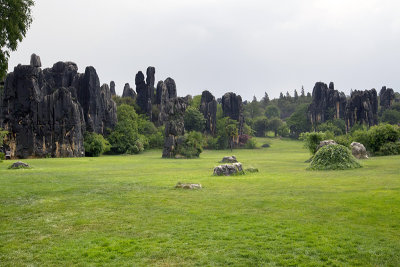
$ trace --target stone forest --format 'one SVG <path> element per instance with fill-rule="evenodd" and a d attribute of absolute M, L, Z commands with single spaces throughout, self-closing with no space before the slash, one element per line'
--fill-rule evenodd
<path fill-rule="evenodd" d="M 282 1 L 157 1 L 0 0 L 0 266 L 342 266 L 400 266 L 400 76 L 398 70 L 400 34 L 400 1 L 326 1 L 304 0 Z"/>

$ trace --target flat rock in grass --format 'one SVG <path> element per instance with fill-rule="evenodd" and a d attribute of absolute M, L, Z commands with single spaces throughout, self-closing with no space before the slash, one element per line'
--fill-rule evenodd
<path fill-rule="evenodd" d="M 363 144 L 356 142 L 352 142 L 351 145 L 352 152 L 353 156 L 357 158 L 358 159 L 368 159 L 368 157 L 366 149 Z"/>
<path fill-rule="evenodd" d="M 222 159 L 221 163 L 236 163 L 238 162 L 236 157 L 234 156 L 226 156 Z"/>
<path fill-rule="evenodd" d="M 201 184 L 197 184 L 185 183 L 178 182 L 176 186 L 175 187 L 175 188 L 190 189 L 201 189 L 202 187 L 202 185 Z"/>
<path fill-rule="evenodd" d="M 214 168 L 214 173 L 212 174 L 219 176 L 223 176 L 237 175 L 244 174 L 243 168 L 241 163 L 237 162 L 239 163 L 227 164 L 221 165 Z"/>
<path fill-rule="evenodd" d="M 13 169 L 28 168 L 30 168 L 30 165 L 26 163 L 19 161 L 18 161 L 14 163 L 8 168 Z"/>

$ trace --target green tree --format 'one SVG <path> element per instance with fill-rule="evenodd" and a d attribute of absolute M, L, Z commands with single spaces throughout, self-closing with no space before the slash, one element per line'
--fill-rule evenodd
<path fill-rule="evenodd" d="M 265 116 L 267 116 L 267 118 L 272 118 L 276 117 L 279 118 L 280 116 L 280 110 L 277 106 L 273 105 L 269 105 L 269 107 L 268 105 L 265 111 Z"/>
<path fill-rule="evenodd" d="M 189 106 L 186 111 L 184 115 L 184 119 L 185 129 L 188 131 L 194 131 L 203 132 L 205 127 L 205 123 L 206 121 L 203 115 L 197 108 L 193 106 Z"/>
<path fill-rule="evenodd" d="M 113 132 L 108 136 L 108 140 L 111 145 L 111 151 L 118 154 L 122 154 L 124 153 L 131 154 L 135 154 L 140 152 L 144 150 L 143 138 L 138 134 L 138 123 L 137 125 L 138 118 L 135 109 L 131 106 L 123 104 L 117 108 L 117 114 L 118 122 Z"/>
<path fill-rule="evenodd" d="M 258 102 L 257 101 L 256 97 L 254 95 L 252 102 L 246 105 L 245 104 L 244 110 L 246 119 L 247 118 L 249 118 L 253 119 L 258 116 L 261 115 L 261 109 Z"/>
<path fill-rule="evenodd" d="M 269 104 L 270 100 L 268 95 L 266 91 L 264 95 L 264 96 L 261 101 L 263 106 L 267 106 Z"/>
<path fill-rule="evenodd" d="M 264 137 L 267 129 L 268 124 L 268 120 L 267 117 L 259 117 L 255 119 L 253 125 L 254 128 L 253 129 L 255 133 L 255 136 L 260 137 Z"/>
<path fill-rule="evenodd" d="M 276 117 L 274 118 L 272 118 L 268 123 L 268 127 L 266 128 L 270 131 L 273 131 L 275 136 L 275 138 L 278 134 L 278 131 L 283 124 L 283 121 L 280 119 Z"/>
<path fill-rule="evenodd" d="M 301 133 L 303 132 L 307 132 L 311 130 L 311 124 L 309 120 L 307 115 L 308 109 L 308 104 L 303 104 L 298 106 L 294 113 L 291 115 L 287 121 L 287 124 L 290 130 L 290 133 L 292 137 L 298 138 Z"/>
<path fill-rule="evenodd" d="M 97 157 L 106 152 L 110 151 L 110 147 L 111 147 L 109 143 L 102 135 L 94 133 L 87 132 L 84 137 L 84 141 L 85 155 L 91 157 Z"/>
<path fill-rule="evenodd" d="M 392 109 L 387 109 L 389 110 L 385 110 L 382 115 L 382 122 L 384 122 L 392 124 L 396 124 L 400 123 L 400 111 L 399 111 Z"/>
<path fill-rule="evenodd" d="M 32 21 L 31 12 L 31 8 L 35 3 L 31 0 L 0 0 L 0 69 L 0 80 L 4 78 L 6 74 L 8 67 L 8 61 L 11 51 L 16 51 L 19 41 L 20 43 L 25 36 L 27 31 L 30 26 Z"/>

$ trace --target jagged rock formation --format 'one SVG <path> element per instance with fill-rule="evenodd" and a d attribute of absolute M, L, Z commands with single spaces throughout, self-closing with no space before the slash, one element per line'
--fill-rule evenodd
<path fill-rule="evenodd" d="M 30 66 L 35 67 L 41 67 L 41 62 L 40 57 L 35 54 L 33 54 L 31 55 Z"/>
<path fill-rule="evenodd" d="M 134 99 L 136 98 L 136 94 L 134 90 L 130 87 L 129 83 L 126 83 L 124 87 L 124 88 L 123 92 L 122 97 L 128 97 Z"/>
<path fill-rule="evenodd" d="M 351 95 L 351 97 L 347 103 L 346 108 L 346 112 L 345 116 L 346 120 L 346 127 L 348 131 L 352 127 L 357 123 L 364 124 L 371 126 L 378 124 L 378 118 L 377 114 L 378 108 L 378 102 L 377 93 L 375 89 L 370 90 L 361 91 L 355 90 Z"/>
<path fill-rule="evenodd" d="M 164 82 L 167 88 L 169 97 L 171 100 L 171 98 L 175 98 L 177 97 L 177 93 L 176 84 L 174 80 L 172 78 L 168 77 Z"/>
<path fill-rule="evenodd" d="M 115 82 L 113 81 L 111 81 L 110 84 L 110 90 L 111 96 L 116 96 L 115 86 Z"/>
<path fill-rule="evenodd" d="M 236 95 L 235 93 L 230 92 L 225 94 L 222 98 L 222 104 L 223 116 L 225 117 L 229 117 L 234 120 L 236 120 L 239 122 L 238 129 L 239 135 L 243 134 L 243 127 L 244 121 L 243 110 L 242 99 L 240 95 Z"/>
<path fill-rule="evenodd" d="M 395 95 L 394 90 L 390 88 L 386 88 L 386 86 L 385 86 L 380 90 L 379 97 L 380 101 L 380 105 L 383 110 L 387 109 L 391 107 L 395 99 Z"/>
<path fill-rule="evenodd" d="M 216 129 L 216 121 L 217 105 L 217 101 L 216 101 L 214 96 L 208 91 L 203 91 L 202 94 L 201 98 L 200 111 L 203 115 L 206 120 L 206 126 L 205 131 L 210 134 L 214 136 Z"/>
<path fill-rule="evenodd" d="M 11 156 L 20 158 L 53 156 L 54 157 L 75 157 L 84 155 L 83 136 L 85 130 L 94 131 L 104 135 L 107 128 L 114 128 L 117 121 L 115 104 L 111 98 L 111 93 L 107 85 L 100 88 L 98 76 L 93 66 L 86 68 L 85 74 L 78 74 L 76 64 L 71 62 L 58 62 L 51 68 L 42 70 L 38 67 L 40 60 L 37 56 L 32 56 L 31 65 L 24 66 L 20 65 L 14 68 L 14 72 L 7 75 L 1 107 L 0 118 L 2 126 L 10 133 L 8 138 L 11 151 Z"/>
<path fill-rule="evenodd" d="M 157 85 L 155 100 L 155 103 L 159 108 L 158 124 L 161 125 L 165 124 L 168 119 L 168 106 L 170 102 L 171 101 L 176 98 L 177 98 L 176 87 L 175 81 L 171 78 L 168 78 L 164 81 L 159 81 Z M 183 99 L 187 103 L 188 103 L 187 99 Z"/>
<path fill-rule="evenodd" d="M 162 155 L 163 158 L 174 158 L 177 154 L 177 149 L 179 145 L 179 137 L 184 136 L 184 114 L 186 110 L 188 104 L 183 98 L 178 97 L 170 99 L 166 102 L 166 106 L 164 108 L 165 115 L 167 116 L 167 120 L 165 126 L 165 134 L 164 147 Z"/>
<path fill-rule="evenodd" d="M 326 84 L 321 82 L 317 82 L 314 87 L 312 95 L 312 102 L 309 107 L 308 111 L 308 115 L 313 126 L 315 127 L 317 124 L 322 123 L 328 120 L 337 119 L 344 119 L 345 117 L 346 98 L 345 94 L 335 90 L 333 82 L 329 83 L 329 89 Z"/>
<path fill-rule="evenodd" d="M 154 97 L 155 68 L 153 67 L 148 67 L 146 72 L 147 76 L 146 79 L 146 83 L 145 80 L 144 75 L 140 70 L 136 75 L 135 80 L 137 96 L 136 102 L 141 109 L 143 113 L 147 115 L 150 119 L 151 121 L 152 111 L 152 104 Z"/>

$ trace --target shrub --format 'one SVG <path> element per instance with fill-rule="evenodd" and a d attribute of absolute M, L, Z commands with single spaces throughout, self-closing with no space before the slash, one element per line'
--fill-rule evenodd
<path fill-rule="evenodd" d="M 156 132 L 152 134 L 148 137 L 149 143 L 150 148 L 163 148 L 164 142 L 164 127 L 160 127 Z"/>
<path fill-rule="evenodd" d="M 267 117 L 257 117 L 253 122 L 253 128 L 255 135 L 255 136 L 259 137 L 263 137 L 265 136 L 265 132 L 267 129 L 268 125 L 268 121 Z"/>
<path fill-rule="evenodd" d="M 384 144 L 380 147 L 380 148 L 378 152 L 376 152 L 376 155 L 384 156 L 389 155 L 396 155 L 400 154 L 400 142 L 389 142 Z"/>
<path fill-rule="evenodd" d="M 368 141 L 367 145 L 371 150 L 374 153 L 380 150 L 380 149 L 385 143 L 398 141 L 400 137 L 400 134 L 399 127 L 397 126 L 386 124 L 383 124 L 371 127 L 368 131 Z"/>
<path fill-rule="evenodd" d="M 194 131 L 203 132 L 205 125 L 206 121 L 202 113 L 195 107 L 189 106 L 186 111 L 184 115 L 184 121 L 185 129 L 188 131 Z"/>
<path fill-rule="evenodd" d="M 313 170 L 342 170 L 347 169 L 360 168 L 361 166 L 358 161 L 354 157 L 349 149 L 341 145 L 327 145 L 318 150 L 311 162 L 310 169 Z"/>
<path fill-rule="evenodd" d="M 257 143 L 255 139 L 253 138 L 251 138 L 246 142 L 245 147 L 247 149 L 253 149 L 257 148 Z"/>
<path fill-rule="evenodd" d="M 4 159 L 5 161 L 5 153 L 1 152 L 0 153 L 0 161 L 1 163 Z"/>
<path fill-rule="evenodd" d="M 395 110 L 391 109 L 387 110 L 385 110 L 382 115 L 382 122 L 384 122 L 392 124 L 396 124 L 400 123 L 400 111 Z"/>
<path fill-rule="evenodd" d="M 177 147 L 178 154 L 183 156 L 186 158 L 192 158 L 199 157 L 200 153 L 202 153 L 203 150 L 204 140 L 202 133 L 193 131 L 186 134 L 178 139 L 178 149 Z"/>
<path fill-rule="evenodd" d="M 333 140 L 338 144 L 342 145 L 349 148 L 351 144 L 353 141 L 353 139 L 351 135 L 342 135 L 338 136 L 335 136 Z"/>
<path fill-rule="evenodd" d="M 315 154 L 319 145 L 321 141 L 334 138 L 333 137 L 333 134 L 329 132 L 323 133 L 325 132 L 308 132 L 304 133 L 301 133 L 300 135 L 300 139 L 304 141 L 304 146 L 309 150 L 311 154 Z"/>
<path fill-rule="evenodd" d="M 317 126 L 317 130 L 320 131 L 324 132 L 328 131 L 333 132 L 335 136 L 342 135 L 345 133 L 345 124 L 344 120 L 336 119 L 338 120 L 328 121 Z"/>
<path fill-rule="evenodd" d="M 110 147 L 111 147 L 109 143 L 102 135 L 94 133 L 87 132 L 84 137 L 84 141 L 85 155 L 91 157 L 97 157 L 106 152 L 110 151 Z"/>

